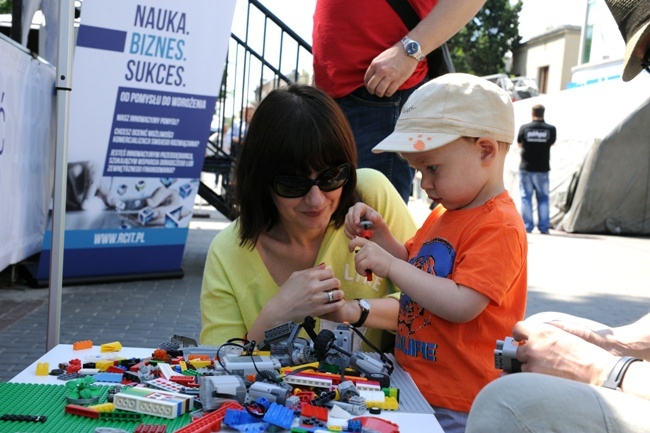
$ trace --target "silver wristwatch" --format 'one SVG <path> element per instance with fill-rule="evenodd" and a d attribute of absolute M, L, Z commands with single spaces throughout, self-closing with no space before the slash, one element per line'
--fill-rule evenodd
<path fill-rule="evenodd" d="M 425 59 L 426 57 L 421 50 L 420 44 L 416 41 L 411 39 L 407 36 L 404 36 L 401 40 L 401 42 L 407 55 L 414 58 L 419 62 Z"/>

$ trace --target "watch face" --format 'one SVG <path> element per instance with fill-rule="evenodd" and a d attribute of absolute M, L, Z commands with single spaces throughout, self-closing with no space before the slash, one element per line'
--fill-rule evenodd
<path fill-rule="evenodd" d="M 359 305 L 364 309 L 368 310 L 370 309 L 370 305 L 365 299 L 361 299 L 360 301 L 359 299 Z"/>
<path fill-rule="evenodd" d="M 405 47 L 405 50 L 408 55 L 413 55 L 415 54 L 419 51 L 420 47 L 419 48 L 419 43 L 415 41 L 410 41 L 412 42 L 407 43 Z"/>

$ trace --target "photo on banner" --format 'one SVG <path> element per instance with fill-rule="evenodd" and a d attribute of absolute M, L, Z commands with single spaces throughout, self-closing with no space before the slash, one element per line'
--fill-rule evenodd
<path fill-rule="evenodd" d="M 75 279 L 165 274 L 179 272 L 205 155 L 207 140 L 224 69 L 236 0 L 178 2 L 171 0 L 84 0 L 74 56 L 70 108 L 63 274 L 63 279 Z M 45 235 L 37 279 L 48 278 L 52 236 Z"/>

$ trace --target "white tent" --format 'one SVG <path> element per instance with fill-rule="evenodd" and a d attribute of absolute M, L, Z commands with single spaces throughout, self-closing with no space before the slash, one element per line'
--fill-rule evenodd
<path fill-rule="evenodd" d="M 614 220 L 621 218 L 624 193 L 629 201 L 643 196 L 643 171 L 649 162 L 648 158 L 634 152 L 650 152 L 650 136 L 647 132 L 648 119 L 648 90 L 650 86 L 650 74 L 643 73 L 627 84 L 618 79 L 566 90 L 552 94 L 515 102 L 516 127 L 531 121 L 531 107 L 539 102 L 546 107 L 546 121 L 557 127 L 558 139 L 551 149 L 551 219 L 556 228 L 570 232 L 597 233 L 634 233 L 630 229 L 614 228 Z M 520 161 L 518 145 L 514 143 L 506 161 L 506 185 L 515 201 L 519 200 L 518 166 Z M 588 214 L 601 222 L 586 223 Z M 629 214 L 623 219 L 642 218 L 639 214 Z M 638 210 L 626 207 L 626 212 L 637 212 L 640 208 L 633 206 Z M 648 233 L 649 226 L 646 221 L 644 231 L 635 234 Z M 611 228 L 606 229 L 606 219 Z"/>

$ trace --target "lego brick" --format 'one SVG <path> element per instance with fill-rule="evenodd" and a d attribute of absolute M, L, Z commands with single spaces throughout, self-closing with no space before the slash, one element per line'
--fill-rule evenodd
<path fill-rule="evenodd" d="M 117 352 L 121 350 L 122 350 L 122 346 L 120 342 L 117 341 L 109 343 L 105 343 L 100 346 L 100 351 L 103 352 Z"/>
<path fill-rule="evenodd" d="M 100 373 L 93 375 L 94 379 L 98 382 L 116 383 L 120 383 L 121 382 L 123 378 L 123 374 L 121 373 L 111 373 L 103 372 L 105 373 Z"/>
<path fill-rule="evenodd" d="M 162 377 L 168 380 L 173 376 L 177 375 L 177 374 L 168 363 L 159 363 L 158 362 L 157 367 L 161 376 Z"/>
<path fill-rule="evenodd" d="M 274 425 L 276 425 L 285 429 L 290 429 L 294 419 L 294 414 L 292 410 L 283 406 L 279 405 L 273 402 L 265 414 L 263 420 Z"/>
<path fill-rule="evenodd" d="M 108 421 L 129 422 L 137 422 L 141 421 L 143 417 L 143 413 L 135 413 L 119 411 L 113 412 L 99 412 L 100 420 Z"/>
<path fill-rule="evenodd" d="M 83 340 L 85 341 L 80 341 L 73 343 L 73 350 L 81 350 L 88 349 L 92 348 L 93 344 L 91 340 Z"/>
<path fill-rule="evenodd" d="M 128 388 L 119 393 L 115 394 L 113 401 L 115 408 L 127 411 L 173 419 L 193 409 L 194 397 L 182 394 L 161 391 L 145 388 Z"/>
<path fill-rule="evenodd" d="M 243 406 L 235 402 L 224 402 L 219 409 L 204 415 L 200 418 L 194 420 L 188 425 L 181 429 L 176 431 L 175 433 L 208 433 L 221 430 L 221 421 L 225 418 L 225 414 L 228 409 L 234 409 L 243 410 Z"/>
<path fill-rule="evenodd" d="M 36 415 L 14 414 L 4 414 L 0 417 L 0 421 L 9 422 L 34 422 L 43 423 L 47 421 L 47 416 Z"/>
<path fill-rule="evenodd" d="M 115 408 L 113 403 L 110 403 L 106 402 L 108 403 L 104 403 L 88 406 L 89 409 L 97 410 L 95 411 L 99 412 L 112 412 L 116 409 Z"/>
<path fill-rule="evenodd" d="M 168 426 L 155 424 L 139 424 L 134 431 L 134 433 L 166 433 L 167 427 Z"/>
<path fill-rule="evenodd" d="M 314 417 L 322 421 L 327 422 L 328 418 L 328 411 L 325 407 L 320 407 L 308 404 L 302 405 L 301 416 L 308 418 Z"/>
<path fill-rule="evenodd" d="M 49 373 L 49 363 L 45 362 L 40 362 L 37 364 L 36 371 L 36 375 L 39 376 L 47 376 Z"/>
<path fill-rule="evenodd" d="M 284 382 L 293 385 L 291 386 L 306 387 L 311 387 L 324 388 L 329 390 L 332 386 L 332 380 L 300 375 L 299 373 L 294 375 L 290 375 L 283 378 Z"/>
<path fill-rule="evenodd" d="M 99 417 L 99 411 L 79 405 L 75 404 L 67 404 L 64 409 L 65 413 L 89 418 L 98 419 Z"/>
<path fill-rule="evenodd" d="M 254 417 L 245 411 L 240 410 L 228 409 L 226 411 L 223 423 L 231 427 L 235 428 L 235 426 L 241 425 L 258 423 L 262 422 L 262 419 Z"/>
<path fill-rule="evenodd" d="M 184 386 L 172 381 L 162 378 L 156 378 L 156 379 L 145 382 L 148 387 L 159 389 L 164 391 L 173 392 L 179 393 L 183 391 Z"/>

